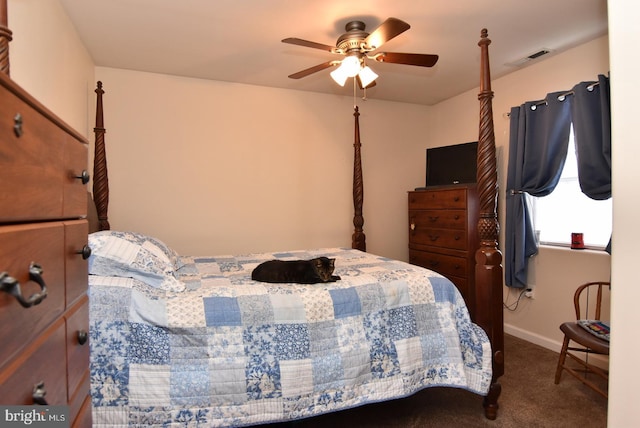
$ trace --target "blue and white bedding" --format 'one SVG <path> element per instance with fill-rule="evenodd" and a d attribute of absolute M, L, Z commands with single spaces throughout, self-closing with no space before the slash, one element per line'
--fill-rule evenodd
<path fill-rule="evenodd" d="M 486 396 L 491 380 L 491 356 L 489 340 L 483 330 L 471 322 L 461 295 L 450 281 L 435 273 L 419 267 L 351 249 L 336 248 L 236 256 L 180 257 L 158 241 L 126 232 L 101 232 L 90 235 L 90 290 L 91 388 L 94 426 L 239 426 L 298 419 L 374 402 L 407 396 L 428 386 L 453 386 Z M 343 279 L 333 283 L 308 285 L 259 283 L 250 279 L 252 268 L 269 259 L 308 259 L 319 256 L 336 257 L 336 273 Z M 121 266 L 110 272 L 106 259 L 134 266 L 130 275 Z"/>

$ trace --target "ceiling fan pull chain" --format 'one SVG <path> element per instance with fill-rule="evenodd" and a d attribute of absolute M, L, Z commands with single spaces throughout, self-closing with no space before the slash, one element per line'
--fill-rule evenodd
<path fill-rule="evenodd" d="M 353 81 L 353 95 L 354 109 L 357 105 L 357 101 L 356 100 L 357 94 L 356 83 L 356 79 L 354 76 Z"/>

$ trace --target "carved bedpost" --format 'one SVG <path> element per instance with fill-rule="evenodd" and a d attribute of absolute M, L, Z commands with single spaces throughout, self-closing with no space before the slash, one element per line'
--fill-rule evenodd
<path fill-rule="evenodd" d="M 366 251 L 365 235 L 363 231 L 364 218 L 363 217 L 363 183 L 361 159 L 361 148 L 359 126 L 359 110 L 357 106 L 354 106 L 355 127 L 354 146 L 354 163 L 353 186 L 354 217 L 353 222 L 355 230 L 352 236 L 352 248 L 357 249 L 362 251 Z"/>
<path fill-rule="evenodd" d="M 94 129 L 95 138 L 94 157 L 93 184 L 93 196 L 96 207 L 98 218 L 98 226 L 99 230 L 110 230 L 110 225 L 108 219 L 108 211 L 109 195 L 108 176 L 105 145 L 104 135 L 106 131 L 104 127 L 103 118 L 103 109 L 102 96 L 105 92 L 102 88 L 102 82 L 98 80 L 96 91 L 97 96 L 96 115 L 96 123 Z"/>
<path fill-rule="evenodd" d="M 502 386 L 496 381 L 504 374 L 504 346 L 502 281 L 503 275 L 502 264 L 502 254 L 498 248 L 499 226 L 497 218 L 497 200 L 498 192 L 495 142 L 492 107 L 493 94 L 491 87 L 488 47 L 491 41 L 485 28 L 481 32 L 481 39 L 478 44 L 481 49 L 480 91 L 478 97 L 480 101 L 480 117 L 477 176 L 480 210 L 478 229 L 480 246 L 475 255 L 476 265 L 475 269 L 476 287 L 476 323 L 485 329 L 491 341 L 493 356 L 493 376 L 490 390 L 484 401 L 485 413 L 486 417 L 493 420 L 497 417 L 498 401 Z"/>
<path fill-rule="evenodd" d="M 9 43 L 12 39 L 12 33 L 8 27 L 8 23 L 7 0 L 1 0 L 0 3 L 0 72 L 5 73 L 8 77 L 10 74 L 9 49 Z"/>

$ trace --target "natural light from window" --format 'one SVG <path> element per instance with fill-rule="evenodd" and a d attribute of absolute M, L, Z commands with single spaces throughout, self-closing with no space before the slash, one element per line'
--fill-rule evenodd
<path fill-rule="evenodd" d="M 540 233 L 540 244 L 570 246 L 571 238 L 571 233 L 583 233 L 585 247 L 595 249 L 604 249 L 608 243 L 612 233 L 612 198 L 602 201 L 592 200 L 582 193 L 579 187 L 577 161 L 572 130 L 570 138 L 566 162 L 558 185 L 550 195 L 543 197 L 530 197 L 534 221 L 534 229 Z"/>

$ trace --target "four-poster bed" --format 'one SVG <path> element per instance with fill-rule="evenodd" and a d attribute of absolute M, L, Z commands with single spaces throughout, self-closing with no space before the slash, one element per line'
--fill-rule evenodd
<path fill-rule="evenodd" d="M 93 194 L 98 220 L 97 232 L 88 235 L 92 253 L 89 259 L 91 368 L 90 375 L 94 425 L 118 424 L 147 425 L 196 422 L 211 425 L 238 425 L 293 420 L 373 402 L 403 397 L 430 386 L 448 386 L 466 389 L 483 396 L 486 418 L 496 419 L 500 386 L 497 379 L 503 374 L 502 275 L 496 209 L 497 187 L 487 32 L 481 31 L 480 133 L 478 155 L 478 186 L 481 208 L 479 225 L 480 245 L 476 254 L 475 324 L 470 321 L 467 307 L 452 283 L 434 272 L 401 262 L 367 254 L 363 226 L 363 184 L 357 107 L 355 111 L 354 172 L 353 182 L 354 216 L 353 249 L 321 249 L 272 254 L 199 258 L 180 256 L 157 239 L 130 232 L 109 231 L 108 210 L 109 194 L 101 82 L 96 90 L 97 98 L 93 179 Z M 341 282 L 312 287 L 299 285 L 271 286 L 247 282 L 252 267 L 266 258 L 308 258 L 322 254 L 337 258 Z M 0 69 L 8 71 L 8 55 L 3 55 L 11 34 L 6 28 L 6 4 L 0 3 Z"/>
<path fill-rule="evenodd" d="M 493 96 L 490 78 L 488 48 L 490 42 L 487 31 L 483 28 L 479 44 L 481 51 L 480 91 L 478 97 L 480 101 L 480 113 L 478 155 L 478 190 L 480 205 L 480 219 L 478 225 L 480 245 L 476 253 L 475 285 L 474 301 L 467 304 L 473 305 L 474 322 L 485 330 L 490 340 L 492 348 L 491 355 L 492 377 L 484 402 L 485 414 L 488 419 L 497 418 L 498 400 L 501 390 L 498 378 L 504 373 L 503 342 L 502 285 L 502 257 L 497 245 L 499 228 L 497 220 L 496 204 L 497 196 L 497 179 L 494 135 L 491 103 Z M 102 94 L 102 83 L 98 81 L 97 96 L 95 156 L 93 187 L 101 230 L 108 230 L 108 190 L 103 119 Z M 359 113 L 356 105 L 354 113 L 355 120 L 353 189 L 354 209 L 353 223 L 355 228 L 352 238 L 352 248 L 367 251 L 363 229 L 364 220 L 362 211 L 363 197 L 363 184 L 361 158 L 361 148 L 358 117 Z M 294 254 L 298 258 L 302 254 Z"/>

